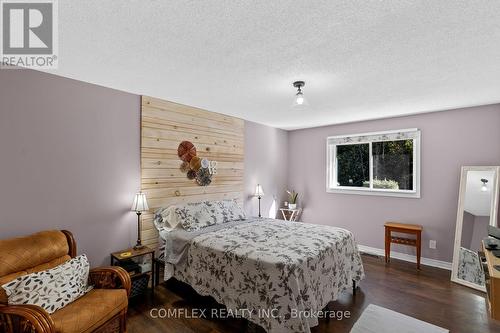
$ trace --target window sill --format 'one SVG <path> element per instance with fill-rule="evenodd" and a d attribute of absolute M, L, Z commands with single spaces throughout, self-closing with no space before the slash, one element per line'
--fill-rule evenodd
<path fill-rule="evenodd" d="M 358 195 L 381 196 L 391 197 L 412 198 L 419 199 L 420 195 L 419 191 L 396 191 L 380 189 L 375 189 L 353 188 L 327 188 L 326 191 L 328 193 L 345 194 Z"/>

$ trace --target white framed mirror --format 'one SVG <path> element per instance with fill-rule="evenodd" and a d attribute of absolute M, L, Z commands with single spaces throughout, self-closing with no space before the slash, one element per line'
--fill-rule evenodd
<path fill-rule="evenodd" d="M 481 248 L 481 241 L 488 236 L 488 225 L 498 226 L 497 221 L 499 176 L 500 166 L 463 166 L 461 170 L 461 175 L 457 215 L 451 281 L 479 290 L 485 291 L 485 283 L 478 252 Z"/>

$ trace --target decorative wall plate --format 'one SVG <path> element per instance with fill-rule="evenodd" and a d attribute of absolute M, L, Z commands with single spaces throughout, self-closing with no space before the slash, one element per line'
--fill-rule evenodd
<path fill-rule="evenodd" d="M 201 186 L 207 186 L 211 183 L 212 179 L 212 176 L 208 170 L 209 169 L 200 168 L 196 173 L 196 179 L 197 183 Z"/>
<path fill-rule="evenodd" d="M 210 174 L 215 175 L 217 174 L 217 161 L 210 161 L 209 164 L 209 170 Z"/>
<path fill-rule="evenodd" d="M 191 180 L 196 178 L 196 171 L 192 170 L 189 170 L 187 173 L 187 178 Z"/>
<path fill-rule="evenodd" d="M 209 163 L 208 159 L 204 158 L 201 161 L 201 167 L 205 169 L 209 168 L 210 162 Z"/>
<path fill-rule="evenodd" d="M 190 162 L 193 157 L 196 156 L 196 149 L 194 145 L 190 142 L 188 141 L 184 141 L 179 144 L 178 149 L 178 155 L 181 160 L 186 162 Z"/>
<path fill-rule="evenodd" d="M 190 166 L 192 170 L 197 171 L 201 168 L 201 159 L 199 157 L 195 156 L 193 156 L 190 162 Z"/>
<path fill-rule="evenodd" d="M 190 163 L 183 161 L 180 167 L 180 169 L 181 171 L 186 173 L 187 172 L 191 169 L 190 164 Z"/>

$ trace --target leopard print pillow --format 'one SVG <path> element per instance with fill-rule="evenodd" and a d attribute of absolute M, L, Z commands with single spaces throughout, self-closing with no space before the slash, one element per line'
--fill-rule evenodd
<path fill-rule="evenodd" d="M 51 314 L 69 304 L 89 291 L 93 288 L 88 285 L 89 267 L 89 262 L 86 255 L 81 255 L 63 264 L 51 269 L 22 276 L 1 286 L 8 296 L 8 301 L 9 305 L 31 304 L 40 306 Z"/>

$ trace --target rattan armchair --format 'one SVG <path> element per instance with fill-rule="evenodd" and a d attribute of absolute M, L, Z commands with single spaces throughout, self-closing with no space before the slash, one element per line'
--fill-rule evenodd
<path fill-rule="evenodd" d="M 41 307 L 34 305 L 8 305 L 5 291 L 0 287 L 0 333 L 26 333 L 105 332 L 126 332 L 126 318 L 131 282 L 129 274 L 123 269 L 115 266 L 91 269 L 89 275 L 89 282 L 95 287 L 91 291 L 65 307 L 50 315 Z M 70 231 L 45 231 L 26 237 L 4 240 L 0 240 L 0 286 L 20 276 L 52 268 L 65 262 L 76 256 L 76 243 Z"/>

